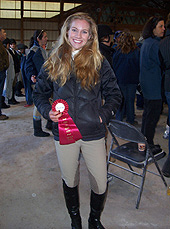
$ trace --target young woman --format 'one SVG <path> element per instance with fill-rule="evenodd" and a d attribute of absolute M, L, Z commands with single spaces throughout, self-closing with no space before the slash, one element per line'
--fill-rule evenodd
<path fill-rule="evenodd" d="M 33 42 L 34 42 L 30 50 L 25 62 L 25 70 L 26 78 L 33 84 L 35 84 L 36 80 L 37 77 L 41 67 L 46 60 L 48 55 L 47 56 L 46 47 L 48 38 L 45 30 L 36 30 L 34 33 L 33 38 Z M 34 107 L 33 118 L 34 136 L 39 137 L 46 137 L 50 136 L 50 134 L 42 130 L 41 117 L 41 116 L 36 107 L 37 106 Z M 26 97 L 30 97 L 32 93 L 32 90 L 30 90 L 30 86 L 28 82 L 28 86 L 26 90 Z M 33 104 L 27 104 L 25 107 L 32 105 Z M 30 99 L 29 99 L 30 101 L 32 100 Z M 28 91 L 28 96 L 27 94 Z"/>
<path fill-rule="evenodd" d="M 109 122 L 113 115 L 117 110 L 121 101 L 121 94 L 113 71 L 107 60 L 103 58 L 99 50 L 96 25 L 92 18 L 85 13 L 76 13 L 67 18 L 62 27 L 60 36 L 56 47 L 40 72 L 33 95 L 34 102 L 40 112 L 45 118 L 53 120 L 53 131 L 57 155 L 62 174 L 64 194 L 67 208 L 70 215 L 72 228 L 82 228 L 81 219 L 79 209 L 79 196 L 78 192 L 79 176 L 79 156 L 81 151 L 89 172 L 91 189 L 91 203 L 90 201 L 91 210 L 89 220 L 89 228 L 104 228 L 100 221 L 100 216 L 103 209 L 106 196 L 107 186 L 107 180 L 106 157 L 104 137 L 105 137 L 105 124 Z M 76 126 L 75 130 L 79 131 L 80 140 L 75 139 L 75 142 L 70 144 L 61 144 L 60 141 L 65 140 L 62 132 L 64 128 L 60 126 L 61 120 L 68 122 L 68 114 L 71 118 Z M 55 102 L 62 100 L 64 104 L 68 109 L 67 119 L 65 117 L 65 110 L 63 113 L 56 109 L 52 109 L 49 99 L 52 93 Z M 71 126 L 68 125 L 66 129 L 71 133 Z M 106 101 L 102 104 L 103 99 Z"/>

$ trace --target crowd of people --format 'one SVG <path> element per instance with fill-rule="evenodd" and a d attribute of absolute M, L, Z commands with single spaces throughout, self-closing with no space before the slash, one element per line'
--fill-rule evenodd
<path fill-rule="evenodd" d="M 30 40 L 29 49 L 26 45 L 22 44 L 17 44 L 15 39 L 10 39 L 6 37 L 6 33 L 4 29 L 1 29 L 1 34 L 4 30 L 4 36 L 1 41 L 2 41 L 3 49 L 5 53 L 5 48 L 8 56 L 9 66 L 5 71 L 6 75 L 4 83 L 2 81 L 3 86 L 2 91 L 1 108 L 4 109 L 10 108 L 10 105 L 15 105 L 20 103 L 15 99 L 18 97 L 25 96 L 26 99 L 26 103 L 23 107 L 28 107 L 33 105 L 32 93 L 36 82 L 36 78 L 39 72 L 41 67 L 48 57 L 48 54 L 46 50 L 47 41 L 48 39 L 46 31 L 42 30 L 36 30 Z M 47 137 L 51 135 L 49 133 L 42 130 L 41 119 L 41 115 L 34 106 L 33 119 L 34 135 L 38 137 Z M 47 129 L 51 130 L 52 126 L 52 122 L 48 120 L 46 127 Z M 0 116 L 0 120 L 5 120 L 9 118 L 5 115 L 1 114 Z M 23 87 L 24 89 L 25 95 L 22 92 Z"/>
<path fill-rule="evenodd" d="M 165 25 L 164 18 L 155 15 L 147 20 L 142 32 L 142 37 L 138 43 L 130 32 L 118 31 L 114 33 L 108 25 L 96 24 L 88 14 L 79 12 L 67 17 L 61 29 L 61 33 L 54 48 L 48 54 L 46 48 L 48 38 L 46 30 L 36 30 L 31 38 L 29 48 L 22 44 L 17 46 L 15 39 L 7 39 L 5 29 L 0 27 L 0 120 L 5 120 L 9 118 L 1 110 L 19 103 L 14 96 L 25 96 L 27 103 L 24 107 L 34 106 L 33 119 L 34 135 L 38 137 L 47 137 L 51 134 L 42 131 L 41 116 L 47 120 L 46 127 L 52 131 L 54 136 L 56 151 L 61 171 L 65 201 L 71 220 L 71 227 L 75 229 L 82 229 L 82 223 L 79 208 L 79 175 L 80 151 L 83 156 L 89 172 L 91 190 L 90 213 L 88 221 L 90 229 L 101 229 L 105 227 L 99 222 L 107 194 L 107 176 L 105 143 L 106 133 L 106 126 L 111 118 L 128 122 L 133 125 L 139 125 L 135 119 L 135 104 L 136 92 L 138 91 L 137 103 L 142 102 L 141 108 L 143 111 L 141 131 L 148 141 L 150 148 L 154 154 L 162 150 L 160 145 L 154 145 L 155 130 L 162 111 L 162 94 L 165 94 L 169 110 L 170 107 L 170 13 Z M 169 139 L 169 154 L 162 169 L 163 176 L 170 177 L 170 137 Z M 170 118 L 168 116 L 167 122 L 168 128 Z M 20 90 L 24 87 L 25 95 Z M 71 119 L 75 125 L 69 124 Z M 164 78 L 164 88 L 162 83 Z"/>
<path fill-rule="evenodd" d="M 114 35 L 114 44 L 110 45 L 102 40 L 101 33 L 109 42 L 112 31 L 108 32 L 109 28 L 105 29 L 106 32 L 100 33 L 99 40 L 101 52 L 108 60 L 110 63 L 110 56 L 108 59 L 108 55 L 111 55 L 112 59 L 112 67 L 116 76 L 119 87 L 123 96 L 122 102 L 115 116 L 115 118 L 122 121 L 123 120 L 133 125 L 138 124 L 135 118 L 135 97 L 137 101 L 137 109 L 142 109 L 143 111 L 141 131 L 146 138 L 153 153 L 154 154 L 162 151 L 160 144 L 154 144 L 155 130 L 163 108 L 163 103 L 165 102 L 169 105 L 169 96 L 168 92 L 170 91 L 169 84 L 169 66 L 170 62 L 168 54 L 169 50 L 169 39 L 170 17 L 169 13 L 166 23 L 166 25 L 163 18 L 159 16 L 150 17 L 144 26 L 141 37 L 137 43 L 130 32 L 117 31 Z M 162 169 L 163 175 L 170 178 L 170 150 L 168 157 Z M 168 114 L 166 130 L 163 137 L 169 139 L 169 116 Z M 108 51 L 106 56 L 106 47 Z"/>

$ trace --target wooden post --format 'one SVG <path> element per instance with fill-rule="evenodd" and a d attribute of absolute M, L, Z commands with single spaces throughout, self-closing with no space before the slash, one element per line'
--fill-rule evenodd
<path fill-rule="evenodd" d="M 24 10 L 23 12 L 24 8 L 24 0 L 21 0 L 21 18 L 20 29 L 21 33 L 20 36 L 21 42 L 22 44 L 24 40 L 24 36 L 23 23 L 24 21 L 23 16 Z"/>
<path fill-rule="evenodd" d="M 64 5 L 64 0 L 60 0 L 60 13 L 59 26 L 59 32 L 61 28 L 62 27 L 63 19 Z"/>

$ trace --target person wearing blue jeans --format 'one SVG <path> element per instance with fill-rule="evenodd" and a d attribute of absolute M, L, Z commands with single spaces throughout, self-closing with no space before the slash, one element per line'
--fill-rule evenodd
<path fill-rule="evenodd" d="M 122 120 L 123 120 L 125 113 L 126 115 L 126 121 L 129 123 L 134 124 L 135 115 L 134 106 L 136 90 L 137 84 L 129 84 L 125 85 L 119 84 L 119 86 L 121 90 L 124 100 L 124 102 L 121 109 L 118 110 L 116 114 L 116 119 L 121 121 Z"/>
<path fill-rule="evenodd" d="M 33 105 L 32 91 L 33 91 L 32 85 L 32 81 L 26 77 L 25 69 L 26 55 L 22 55 L 21 62 L 21 69 L 23 82 L 25 90 L 26 102 L 28 103 L 24 105 L 24 107 L 28 107 Z"/>
<path fill-rule="evenodd" d="M 5 30 L 1 27 L 0 28 L 0 120 L 4 120 L 8 119 L 8 115 L 7 117 L 6 115 L 2 114 L 1 110 L 2 102 L 2 96 L 4 85 L 5 80 L 6 76 L 6 70 L 8 69 L 9 65 L 9 61 L 8 54 L 2 42 L 6 39 L 6 34 Z"/>
<path fill-rule="evenodd" d="M 165 75 L 164 82 L 164 86 L 165 94 L 168 106 L 168 120 L 170 120 L 170 54 L 169 56 L 170 50 L 170 14 L 169 12 L 168 17 L 166 23 L 166 28 L 167 28 L 166 32 L 165 37 L 160 43 L 160 58 L 163 70 Z M 162 172 L 164 176 L 169 177 L 170 177 L 170 137 L 169 140 L 169 153 L 167 158 L 162 168 Z M 170 124 L 169 122 L 168 124 Z"/>

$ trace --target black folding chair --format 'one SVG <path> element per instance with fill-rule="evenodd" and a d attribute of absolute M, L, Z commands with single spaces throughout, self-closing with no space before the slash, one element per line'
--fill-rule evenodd
<path fill-rule="evenodd" d="M 149 146 L 143 134 L 135 127 L 127 123 L 121 121 L 115 120 L 111 120 L 108 126 L 108 130 L 109 130 L 112 136 L 112 140 L 107 161 L 108 177 L 115 177 L 129 184 L 134 186 L 139 189 L 136 205 L 137 210 L 139 207 L 141 197 L 145 180 L 146 172 L 149 172 L 155 175 L 160 176 L 164 183 L 167 188 L 167 184 L 159 167 L 157 161 L 163 158 L 167 154 L 163 151 L 159 152 L 153 154 L 149 147 Z M 136 183 L 122 177 L 110 171 L 110 165 L 113 165 L 130 173 L 136 175 L 141 178 L 140 186 Z M 147 166 L 152 163 L 154 163 L 159 173 L 157 173 L 147 170 Z M 142 152 L 138 150 L 138 143 L 146 144 L 145 151 Z M 123 144 L 120 143 L 120 138 L 127 142 Z M 134 167 L 142 169 L 139 173 L 140 170 L 134 171 Z M 123 166 L 117 161 L 122 161 Z M 113 163 L 113 158 L 116 159 Z"/>

